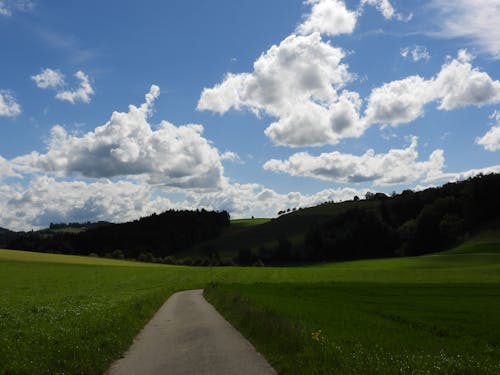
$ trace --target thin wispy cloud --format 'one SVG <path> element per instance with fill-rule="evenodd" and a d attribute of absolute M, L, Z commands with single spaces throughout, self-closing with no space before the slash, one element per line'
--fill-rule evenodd
<path fill-rule="evenodd" d="M 431 57 L 431 56 L 426 47 L 419 45 L 415 45 L 417 46 L 409 47 L 405 47 L 400 50 L 400 53 L 402 57 L 406 59 L 410 59 L 414 62 L 417 62 L 422 60 L 425 61 L 429 61 Z"/>
<path fill-rule="evenodd" d="M 12 16 L 15 12 L 28 12 L 33 10 L 35 6 L 36 2 L 35 0 L 0 0 L 0 16 L 8 17 Z"/>
<path fill-rule="evenodd" d="M 430 4 L 435 25 L 437 29 L 433 35 L 448 38 L 462 38 L 480 51 L 488 54 L 495 59 L 500 59 L 500 24 L 498 21 L 500 18 L 500 2 L 497 0 L 431 0 Z"/>

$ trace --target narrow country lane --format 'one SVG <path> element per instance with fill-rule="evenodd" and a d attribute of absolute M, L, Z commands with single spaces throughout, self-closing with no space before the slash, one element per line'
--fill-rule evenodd
<path fill-rule="evenodd" d="M 122 359 L 115 362 L 108 371 L 109 375 L 176 375 L 187 374 L 194 375 L 198 374 L 229 375 L 258 375 L 277 374 L 267 362 L 242 335 L 227 322 L 204 298 L 201 290 L 182 291 L 172 295 L 140 333 Z"/>

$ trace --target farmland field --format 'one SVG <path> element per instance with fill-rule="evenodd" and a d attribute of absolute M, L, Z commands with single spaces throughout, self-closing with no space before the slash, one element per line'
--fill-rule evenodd
<path fill-rule="evenodd" d="M 217 287 L 208 290 L 208 297 L 269 359 L 281 373 L 329 373 L 333 366 L 335 374 L 378 369 L 382 373 L 439 373 L 443 368 L 450 373 L 499 373 L 500 321 L 497 313 L 500 308 L 500 257 L 495 254 L 463 254 L 350 262 L 304 267 L 234 267 L 206 268 L 154 265 L 87 257 L 78 257 L 0 250 L 0 374 L 100 374 L 126 350 L 135 335 L 169 295 L 178 290 L 206 287 L 209 281 L 216 281 Z"/>

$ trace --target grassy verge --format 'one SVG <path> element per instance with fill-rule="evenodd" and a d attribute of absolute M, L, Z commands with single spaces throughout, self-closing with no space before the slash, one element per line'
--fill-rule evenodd
<path fill-rule="evenodd" d="M 312 284 L 291 283 L 287 284 L 228 284 L 205 290 L 205 295 L 236 327 L 242 331 L 270 361 L 280 374 L 371 374 L 496 374 L 500 372 L 500 330 L 491 328 L 500 326 L 500 285 L 454 284 L 409 284 L 344 283 Z"/>

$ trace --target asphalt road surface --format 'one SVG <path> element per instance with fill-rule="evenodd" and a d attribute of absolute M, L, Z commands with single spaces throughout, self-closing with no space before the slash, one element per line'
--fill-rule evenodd
<path fill-rule="evenodd" d="M 106 373 L 110 375 L 188 375 L 208 374 L 219 375 L 259 375 L 276 374 L 276 372 L 245 338 L 235 329 L 203 298 L 202 290 L 191 290 L 177 293 L 171 296 L 135 339 L 132 345 L 122 358 L 114 363 Z"/>

